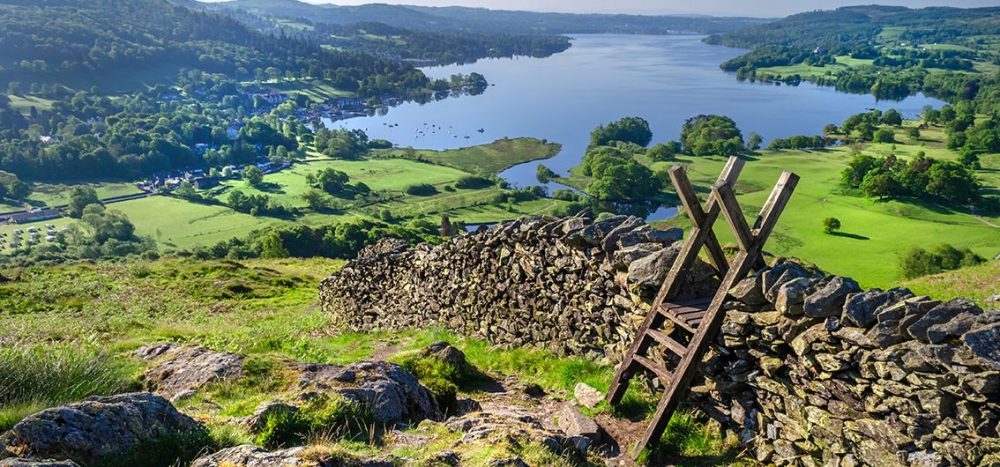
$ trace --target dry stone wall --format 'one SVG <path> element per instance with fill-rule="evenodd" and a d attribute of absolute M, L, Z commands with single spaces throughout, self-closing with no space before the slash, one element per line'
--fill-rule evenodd
<path fill-rule="evenodd" d="M 797 465 L 1000 465 L 1000 311 L 985 311 L 965 299 L 942 303 L 901 289 L 863 290 L 850 278 L 827 276 L 789 261 L 778 260 L 776 265 L 742 281 L 730 293 L 725 321 L 688 401 L 736 432 L 761 462 Z M 570 218 L 533 218 L 510 222 L 435 246 L 408 247 L 405 243 L 389 240 L 373 246 L 320 286 L 323 308 L 345 329 L 364 331 L 441 326 L 504 346 L 539 346 L 564 354 L 601 356 L 617 362 L 648 308 L 647 304 L 677 255 L 679 232 L 657 232 L 635 217 L 615 217 L 597 222 L 585 214 Z M 716 285 L 706 264 L 699 263 L 683 294 L 704 297 Z"/>
<path fill-rule="evenodd" d="M 343 327 L 357 331 L 442 326 L 464 334 L 484 337 L 499 345 L 514 346 L 538 345 L 562 354 L 591 355 L 619 355 L 644 312 L 644 300 L 654 294 L 677 253 L 680 230 L 662 232 L 650 228 L 640 218 L 620 216 L 596 222 L 585 214 L 569 218 L 527 218 L 455 238 L 439 246 L 419 245 L 411 249 L 402 241 L 386 240 L 363 250 L 359 257 L 323 283 L 321 290 L 322 305 Z M 685 289 L 688 294 L 704 293 L 713 287 L 709 266 L 699 263 L 696 275 Z"/>

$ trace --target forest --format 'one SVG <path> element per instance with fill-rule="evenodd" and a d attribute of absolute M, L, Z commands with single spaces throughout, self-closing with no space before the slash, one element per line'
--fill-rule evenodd
<path fill-rule="evenodd" d="M 239 80 L 252 79 L 263 70 L 276 69 L 283 75 L 337 79 L 346 77 L 358 82 L 375 75 L 384 76 L 401 88 L 418 87 L 427 82 L 422 74 L 410 67 L 398 62 L 353 52 L 331 50 L 303 40 L 259 33 L 230 18 L 185 8 L 163 0 L 55 0 L 42 3 L 19 0 L 0 4 L 0 49 L 4 50 L 0 64 L 0 80 L 29 82 L 73 84 L 72 79 L 81 75 L 103 77 L 102 92 L 115 92 L 113 73 L 125 69 L 132 75 L 168 64 L 222 74 Z"/>
<path fill-rule="evenodd" d="M 680 15 L 672 16 L 653 16 L 610 14 L 575 14 L 493 10 L 457 6 L 447 7 L 428 7 L 404 5 L 370 4 L 355 6 L 313 5 L 295 0 L 235 0 L 226 2 L 207 4 L 205 8 L 220 10 L 239 10 L 259 15 L 310 20 L 315 23 L 346 24 L 377 22 L 416 31 L 447 32 L 462 31 L 483 34 L 542 34 L 599 33 L 648 34 L 670 34 L 680 32 L 711 34 L 727 32 L 749 25 L 762 24 L 768 21 L 759 18 L 717 17 Z"/>

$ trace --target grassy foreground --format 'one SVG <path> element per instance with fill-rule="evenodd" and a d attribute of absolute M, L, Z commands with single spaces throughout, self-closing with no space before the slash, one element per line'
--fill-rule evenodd
<path fill-rule="evenodd" d="M 369 334 L 341 333 L 319 309 L 317 291 L 319 281 L 342 266 L 342 261 L 315 259 L 228 261 L 199 261 L 188 259 L 163 259 L 158 261 L 111 264 L 82 264 L 0 271 L 7 280 L 0 283 L 0 418 L 0 430 L 7 429 L 23 417 L 44 408 L 92 395 L 138 390 L 142 364 L 129 356 L 138 346 L 165 341 L 196 344 L 246 355 L 248 376 L 238 382 L 215 385 L 180 407 L 207 425 L 216 447 L 247 443 L 268 444 L 268 439 L 253 436 L 231 417 L 247 415 L 260 403 L 284 391 L 280 362 L 286 359 L 341 364 L 376 358 L 405 363 L 420 349 L 435 341 L 446 340 L 463 350 L 471 364 L 499 380 L 511 375 L 524 382 L 538 384 L 557 397 L 570 398 L 574 384 L 582 381 L 606 391 L 613 373 L 611 365 L 579 358 L 561 358 L 539 349 L 496 349 L 485 342 L 434 329 Z M 663 441 L 662 452 L 682 460 L 735 455 L 732 442 L 723 440 L 716 429 L 707 427 L 699 415 L 680 413 Z M 447 449 L 461 436 L 438 425 L 422 426 L 407 432 L 431 437 L 426 447 L 396 446 L 393 454 L 418 458 Z M 380 447 L 351 437 L 306 439 L 313 451 L 377 455 Z M 638 389 L 627 396 L 630 410 L 648 411 L 656 401 Z M 464 455 L 482 459 L 514 448 L 504 445 L 478 445 Z M 563 465 L 530 446 L 516 452 L 543 465 Z M 434 376 L 419 370 L 421 379 Z M 476 389 L 460 387 L 460 394 Z"/>

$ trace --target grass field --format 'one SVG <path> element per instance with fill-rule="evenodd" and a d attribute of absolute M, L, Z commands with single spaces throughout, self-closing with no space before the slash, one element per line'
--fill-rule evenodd
<path fill-rule="evenodd" d="M 288 94 L 293 96 L 301 94 L 306 96 L 315 102 L 321 103 L 333 99 L 343 97 L 354 97 L 355 94 L 350 92 L 341 90 L 334 87 L 328 82 L 320 80 L 284 80 L 277 82 L 272 82 L 264 83 L 264 87 L 274 89 Z"/>
<path fill-rule="evenodd" d="M 503 138 L 488 144 L 465 148 L 441 151 L 402 148 L 377 151 L 378 156 L 428 161 L 432 163 L 456 168 L 465 172 L 480 175 L 495 175 L 509 168 L 522 163 L 549 158 L 557 154 L 561 149 L 561 145 L 532 138 Z"/>
<path fill-rule="evenodd" d="M 12 108 L 20 112 L 25 115 L 29 115 L 31 107 L 35 107 L 37 111 L 47 110 L 51 108 L 54 102 L 53 100 L 27 95 L 23 96 L 13 95 L 8 95 Z"/>
<path fill-rule="evenodd" d="M 59 206 L 68 204 L 71 188 L 82 185 L 93 187 L 101 199 L 137 194 L 142 192 L 133 183 L 125 182 L 99 182 L 74 185 L 39 183 L 32 184 L 32 192 L 24 204 L 16 203 L 6 199 L 0 202 L 0 211 L 15 211 L 25 209 L 26 205 L 30 207 Z"/>
<path fill-rule="evenodd" d="M 324 169 L 331 168 L 347 173 L 351 183 L 363 182 L 374 191 L 403 192 L 408 186 L 425 183 L 441 187 L 455 182 L 468 174 L 455 169 L 408 160 L 392 159 L 381 159 L 350 161 L 344 160 L 322 159 L 310 161 L 280 172 L 266 175 L 264 179 L 264 190 L 254 189 L 241 180 L 228 181 L 223 185 L 249 193 L 266 194 L 290 206 L 305 207 L 306 203 L 301 199 L 301 195 L 310 189 L 305 177 Z"/>
<path fill-rule="evenodd" d="M 813 263 L 831 273 L 853 277 L 866 287 L 889 287 L 901 282 L 896 270 L 896 256 L 910 247 L 927 247 L 942 243 L 969 248 L 982 256 L 991 258 L 1000 252 L 1000 228 L 989 224 L 1000 224 L 997 217 L 980 219 L 969 214 L 914 200 L 881 202 L 842 192 L 838 185 L 840 172 L 852 156 L 846 147 L 820 151 L 800 151 L 766 152 L 746 164 L 738 186 L 739 199 L 748 218 L 755 216 L 781 172 L 789 169 L 802 177 L 798 187 L 765 250 L 777 255 L 798 257 Z M 677 162 L 687 165 L 691 181 L 702 188 L 713 183 L 724 163 L 724 158 L 684 158 Z M 836 217 L 842 222 L 842 231 L 834 236 L 823 233 L 820 222 L 827 217 Z M 725 223 L 719 222 L 715 228 L 723 242 L 732 242 L 732 237 Z M 1000 167 L 987 166 L 982 172 L 988 174 Z M 897 155 L 904 155 L 911 151 L 900 151 L 901 145 L 897 145 Z M 683 217 L 670 222 L 676 224 L 687 222 Z M 880 151 L 879 146 L 865 151 Z"/>
<path fill-rule="evenodd" d="M 175 248 L 186 248 L 198 245 L 209 245 L 235 237 L 241 237 L 253 230 L 283 222 L 277 219 L 268 217 L 256 217 L 236 212 L 224 206 L 213 206 L 194 203 L 162 195 L 109 205 L 111 209 L 115 209 L 125 213 L 136 226 L 137 235 L 153 237 L 162 247 Z"/>

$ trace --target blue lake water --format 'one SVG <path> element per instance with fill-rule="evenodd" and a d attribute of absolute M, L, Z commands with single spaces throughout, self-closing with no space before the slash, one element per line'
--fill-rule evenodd
<path fill-rule="evenodd" d="M 841 122 L 848 116 L 873 108 L 898 110 L 906 116 L 916 116 L 925 105 L 941 106 L 942 102 L 918 94 L 902 101 L 878 101 L 870 95 L 847 94 L 806 83 L 796 87 L 736 81 L 734 74 L 723 72 L 718 64 L 741 54 L 742 50 L 704 44 L 701 36 L 578 35 L 568 51 L 546 58 L 485 59 L 473 64 L 424 68 L 426 75 L 443 79 L 455 73 L 482 72 L 492 85 L 480 96 L 461 96 L 424 104 L 408 103 L 389 109 L 386 114 L 334 122 L 333 127 L 366 130 L 370 137 L 386 139 L 400 146 L 433 149 L 447 149 L 491 142 L 502 137 L 532 136 L 563 144 L 560 154 L 542 163 L 561 174 L 579 164 L 593 127 L 627 116 L 641 116 L 650 122 L 656 143 L 678 138 L 684 119 L 700 114 L 722 114 L 733 118 L 746 136 L 755 131 L 768 140 L 799 134 L 819 134 L 824 124 Z M 501 175 L 516 186 L 535 185 L 535 162 L 512 167 Z M 673 208 L 665 208 L 652 217 L 670 216 Z M 432 124 L 440 128 L 435 134 L 426 131 Z"/>

